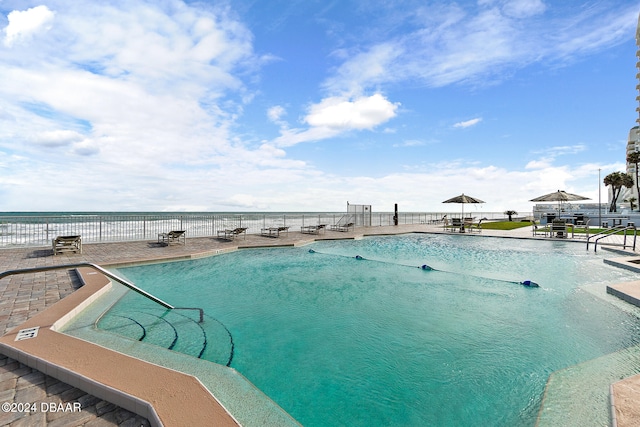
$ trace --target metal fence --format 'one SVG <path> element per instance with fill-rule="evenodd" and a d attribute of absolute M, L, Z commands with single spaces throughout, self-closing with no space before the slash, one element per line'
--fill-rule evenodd
<path fill-rule="evenodd" d="M 246 227 L 249 234 L 259 234 L 262 228 L 277 226 L 288 226 L 293 230 L 306 225 L 326 224 L 330 225 L 339 223 L 348 213 L 293 213 L 247 214 L 229 213 L 231 214 L 150 214 L 66 215 L 36 215 L 18 216 L 0 215 L 0 248 L 23 246 L 31 247 L 42 246 L 49 246 L 56 236 L 81 235 L 84 243 L 155 240 L 159 234 L 173 230 L 187 230 L 187 237 L 200 237 L 217 236 L 218 230 Z M 441 219 L 446 213 L 399 213 L 399 224 L 409 224 L 430 223 Z M 371 213 L 371 226 L 385 226 L 394 224 L 392 212 Z M 501 219 L 505 217 L 502 213 L 473 212 L 472 216 L 491 219 Z M 459 216 L 459 213 L 448 213 L 449 217 Z"/>

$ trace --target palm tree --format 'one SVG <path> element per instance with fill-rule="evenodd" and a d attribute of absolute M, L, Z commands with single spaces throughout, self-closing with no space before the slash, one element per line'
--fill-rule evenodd
<path fill-rule="evenodd" d="M 636 197 L 630 197 L 626 199 L 625 198 L 624 202 L 628 202 L 630 204 L 630 208 L 632 212 L 633 211 L 635 207 L 635 202 L 637 201 Z"/>
<path fill-rule="evenodd" d="M 639 200 L 640 198 L 640 186 L 638 186 L 638 182 L 639 173 L 638 166 L 640 162 L 640 152 L 636 151 L 627 155 L 626 161 L 635 165 L 635 180 L 637 191 L 638 198 L 636 199 Z M 633 207 L 630 209 L 633 210 Z"/>
<path fill-rule="evenodd" d="M 517 212 L 514 210 L 508 210 L 503 213 L 508 216 L 510 222 L 511 220 L 512 222 L 512 217 L 513 215 L 517 215 Z"/>
<path fill-rule="evenodd" d="M 622 187 L 632 188 L 634 184 L 633 177 L 627 173 L 619 172 L 614 172 L 604 177 L 604 184 L 612 187 L 612 199 L 611 204 L 609 208 L 610 212 L 617 212 L 617 200 L 619 195 Z"/>

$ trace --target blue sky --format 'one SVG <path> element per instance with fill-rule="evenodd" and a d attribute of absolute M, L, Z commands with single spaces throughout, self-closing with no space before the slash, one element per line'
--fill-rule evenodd
<path fill-rule="evenodd" d="M 638 117 L 635 34 L 640 2 L 621 0 L 584 1 L 490 0 L 448 2 L 363 0 L 177 1 L 0 0 L 0 211 L 116 210 L 138 211 L 341 211 L 348 202 L 373 205 L 373 211 L 391 211 L 395 202 L 405 211 L 449 211 L 442 201 L 463 192 L 486 201 L 481 211 L 532 210 L 530 199 L 560 188 L 598 200 L 598 176 L 624 169 L 626 140 Z"/>

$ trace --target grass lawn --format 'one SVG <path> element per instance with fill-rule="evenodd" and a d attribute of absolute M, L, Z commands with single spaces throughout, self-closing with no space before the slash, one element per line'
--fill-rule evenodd
<path fill-rule="evenodd" d="M 503 230 L 511 230 L 524 227 L 530 227 L 532 222 L 526 221 L 490 221 L 488 222 L 484 222 L 480 225 L 482 229 Z"/>

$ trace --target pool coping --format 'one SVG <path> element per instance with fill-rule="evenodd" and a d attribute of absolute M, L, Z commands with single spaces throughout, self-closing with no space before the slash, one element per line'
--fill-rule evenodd
<path fill-rule="evenodd" d="M 60 328 L 89 304 L 111 288 L 111 282 L 104 276 L 87 268 L 78 270 L 84 284 L 80 289 L 25 322 L 0 338 L 0 350 L 6 355 L 43 373 L 146 418 L 155 426 L 194 425 L 239 426 L 240 424 L 202 383 L 196 377 L 135 358 L 101 346 L 58 332 Z M 17 335 L 22 329 L 39 327 L 36 337 L 16 341 Z M 171 384 L 171 392 L 167 394 L 166 384 Z"/>

